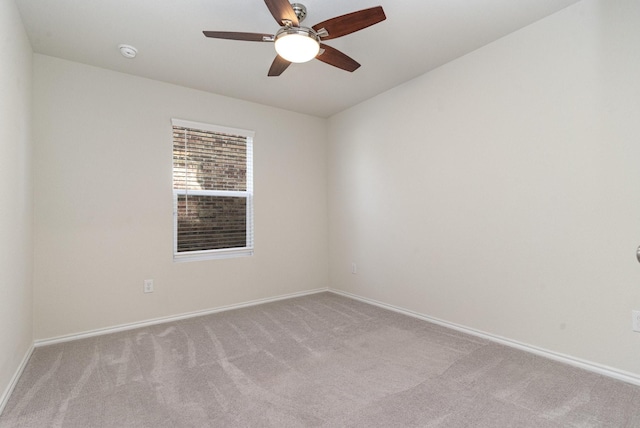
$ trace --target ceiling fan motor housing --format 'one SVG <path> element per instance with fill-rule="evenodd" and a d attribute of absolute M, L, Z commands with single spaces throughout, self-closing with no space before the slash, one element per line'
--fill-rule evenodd
<path fill-rule="evenodd" d="M 291 5 L 297 17 L 299 22 L 302 22 L 305 18 L 307 14 L 307 10 L 305 6 L 303 4 L 297 3 L 292 3 Z"/>

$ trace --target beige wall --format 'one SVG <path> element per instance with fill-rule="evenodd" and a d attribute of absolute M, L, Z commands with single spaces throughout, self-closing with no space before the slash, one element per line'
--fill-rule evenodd
<path fill-rule="evenodd" d="M 640 333 L 631 332 L 631 309 L 640 309 L 640 267 L 634 253 L 640 242 L 640 30 L 640 1 L 585 0 L 563 11 L 329 119 L 330 282 L 332 287 L 509 339 L 640 375 Z M 352 261 L 357 263 L 358 274 L 350 274 Z"/>
<path fill-rule="evenodd" d="M 32 342 L 32 286 L 33 220 L 31 162 L 31 124 L 32 52 L 17 9 L 12 0 L 0 0 L 0 404 L 5 390 L 26 354 Z"/>
<path fill-rule="evenodd" d="M 34 279 L 36 339 L 47 338 L 314 289 L 328 286 L 328 233 L 326 183 L 326 120 L 206 93 L 40 55 L 34 57 L 35 224 L 36 238 Z M 172 262 L 172 152 L 171 117 L 254 131 L 255 249 L 254 257 L 182 263 Z M 155 293 L 142 293 L 143 279 L 155 280 Z"/>
<path fill-rule="evenodd" d="M 327 120 L 311 117 L 39 55 L 34 55 L 33 96 L 35 248 L 31 246 L 31 51 L 12 1 L 1 0 L 0 144 L 3 150 L 0 186 L 1 210 L 0 386 L 8 384 L 32 339 L 32 312 L 35 316 L 34 337 L 41 339 L 329 286 L 506 338 L 640 375 L 640 335 L 630 331 L 630 309 L 640 309 L 640 267 L 633 256 L 640 239 L 640 201 L 636 184 L 640 178 L 639 79 L 640 5 L 632 0 L 614 2 L 587 0 Z M 255 130 L 255 257 L 187 263 L 172 263 L 171 156 L 171 117 Z M 142 281 L 153 277 L 157 291 L 143 295 Z M 31 308 L 31 254 L 33 249 L 34 312 Z M 350 274 L 351 262 L 357 263 L 358 274 Z"/>

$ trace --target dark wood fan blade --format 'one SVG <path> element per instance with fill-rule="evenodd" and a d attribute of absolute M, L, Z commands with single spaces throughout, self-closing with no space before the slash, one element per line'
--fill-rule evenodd
<path fill-rule="evenodd" d="M 278 23 L 280 25 L 284 25 L 284 21 L 291 21 L 292 26 L 299 26 L 298 18 L 297 17 L 292 6 L 291 5 L 288 0 L 265 0 L 265 3 L 272 15 Z"/>
<path fill-rule="evenodd" d="M 280 76 L 288 67 L 292 63 L 277 55 L 272 64 L 267 75 L 272 77 L 276 76 Z"/>
<path fill-rule="evenodd" d="M 328 36 L 323 36 L 322 39 L 327 40 L 343 36 L 360 30 L 385 20 L 386 16 L 381 6 L 371 8 L 362 10 L 333 18 L 317 24 L 312 27 L 316 32 L 324 28 L 328 32 Z"/>
<path fill-rule="evenodd" d="M 256 41 L 261 42 L 265 41 L 272 42 L 274 39 L 274 35 L 269 34 L 255 33 L 238 32 L 220 31 L 203 31 L 203 33 L 206 37 L 224 39 L 234 40 L 249 41 Z"/>
<path fill-rule="evenodd" d="M 352 72 L 359 68 L 360 64 L 345 54 L 338 50 L 327 45 L 320 43 L 321 53 L 315 58 L 326 63 L 333 66 L 340 68 L 347 71 Z"/>

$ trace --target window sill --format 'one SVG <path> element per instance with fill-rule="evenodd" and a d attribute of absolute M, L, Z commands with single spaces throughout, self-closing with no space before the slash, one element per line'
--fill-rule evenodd
<path fill-rule="evenodd" d="M 242 249 L 222 250 L 200 251 L 178 253 L 174 253 L 173 260 L 175 262 L 185 262 L 209 260 L 223 259 L 252 256 L 253 254 L 253 248 L 244 248 Z"/>

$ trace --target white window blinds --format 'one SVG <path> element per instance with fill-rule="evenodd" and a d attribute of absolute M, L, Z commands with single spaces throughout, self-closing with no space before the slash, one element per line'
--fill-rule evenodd
<path fill-rule="evenodd" d="M 251 255 L 253 251 L 253 191 L 252 152 L 253 132 L 176 119 L 172 119 L 173 131 L 173 184 L 174 206 L 174 260 L 193 260 Z"/>

